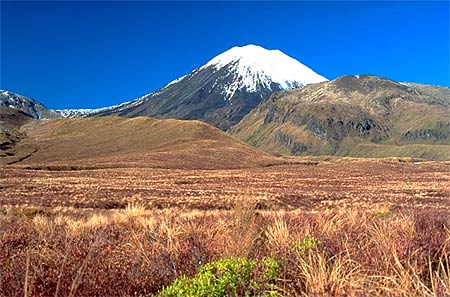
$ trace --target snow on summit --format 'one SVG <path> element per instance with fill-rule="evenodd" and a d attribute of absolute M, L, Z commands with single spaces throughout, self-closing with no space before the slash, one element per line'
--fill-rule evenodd
<path fill-rule="evenodd" d="M 286 90 L 303 86 L 307 84 L 327 81 L 326 78 L 316 73 L 312 70 L 298 61 L 288 56 L 279 50 L 268 50 L 256 45 L 249 45 L 241 47 L 234 47 L 210 60 L 207 64 L 201 67 L 201 69 L 213 66 L 218 70 L 223 67 L 230 67 L 230 70 L 236 74 L 237 82 L 227 93 L 234 93 L 236 89 L 244 89 L 252 93 L 257 90 L 258 83 L 262 84 L 265 88 L 271 89 L 271 82 L 278 84 L 280 88 Z"/>

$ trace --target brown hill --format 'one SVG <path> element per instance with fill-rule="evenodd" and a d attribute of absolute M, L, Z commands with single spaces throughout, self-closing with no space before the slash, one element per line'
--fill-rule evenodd
<path fill-rule="evenodd" d="M 30 122 L 22 127 L 22 133 L 27 136 L 21 142 L 23 146 L 34 146 L 38 149 L 25 159 L 14 164 L 37 169 L 43 168 L 52 169 L 69 169 L 125 167 L 193 168 L 204 169 L 227 168 L 238 168 L 265 165 L 278 161 L 276 158 L 261 152 L 237 140 L 218 129 L 199 121 L 159 120 L 146 117 L 131 118 L 113 117 L 99 117 L 95 118 L 57 119 Z"/>
<path fill-rule="evenodd" d="M 32 117 L 25 113 L 16 109 L 0 107 L 0 164 L 3 164 L 13 162 L 24 159 L 32 153 L 35 149 L 33 145 L 24 145 L 22 141 L 27 135 L 21 131 L 21 127 L 26 124 L 35 120 Z"/>
<path fill-rule="evenodd" d="M 232 134 L 254 146 L 270 153 L 300 155 L 333 155 L 363 157 L 376 157 L 405 156 L 441 160 L 450 160 L 450 94 L 448 88 L 402 83 L 371 75 L 343 76 L 332 81 L 309 85 L 304 88 L 274 94 L 265 100 L 249 114 L 237 125 L 230 130 Z"/>

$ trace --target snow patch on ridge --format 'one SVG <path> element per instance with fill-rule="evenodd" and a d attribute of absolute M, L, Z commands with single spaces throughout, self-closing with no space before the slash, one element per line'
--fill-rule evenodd
<path fill-rule="evenodd" d="M 182 76 L 174 80 L 167 84 L 164 88 L 170 87 L 169 86 L 174 84 L 177 83 L 183 79 L 187 76 L 188 76 L 188 74 L 183 76 Z"/>
<path fill-rule="evenodd" d="M 86 117 L 90 115 L 111 110 L 115 110 L 119 111 L 123 109 L 123 108 L 127 108 L 131 106 L 135 106 L 140 104 L 149 96 L 147 95 L 142 96 L 142 97 L 129 101 L 116 105 L 105 107 L 98 108 L 94 109 L 62 109 L 54 110 L 54 111 L 59 113 L 62 117 L 67 118 Z"/>

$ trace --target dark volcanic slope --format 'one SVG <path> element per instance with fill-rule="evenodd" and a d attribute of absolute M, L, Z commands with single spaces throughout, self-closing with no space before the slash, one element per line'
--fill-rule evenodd
<path fill-rule="evenodd" d="M 273 86 L 273 90 L 264 88 L 261 86 L 257 92 L 237 91 L 230 100 L 225 100 L 225 96 L 223 93 L 224 86 L 232 84 L 235 78 L 233 73 L 228 72 L 227 68 L 223 68 L 217 72 L 212 66 L 204 69 L 198 69 L 174 83 L 156 92 L 143 97 L 137 100 L 110 110 L 106 110 L 96 114 L 93 116 L 116 115 L 129 117 L 144 116 L 142 115 L 165 119 L 184 119 L 191 120 L 196 119 L 206 122 L 223 130 L 227 129 L 238 122 L 265 97 L 281 89 L 276 85 Z"/>
<path fill-rule="evenodd" d="M 231 133 L 253 145 L 268 152 L 286 154 L 311 154 L 315 155 L 328 154 L 363 157 L 408 156 L 450 160 L 450 98 L 448 88 L 413 84 L 404 84 L 372 75 L 362 75 L 360 76 L 343 76 L 332 81 L 307 86 L 303 89 L 281 92 L 273 95 L 263 102 L 232 129 Z"/>
<path fill-rule="evenodd" d="M 158 120 L 146 117 L 129 118 L 115 117 L 97 117 L 93 118 L 59 119 L 35 121 L 23 127 L 28 137 L 21 142 L 36 146 L 37 150 L 30 156 L 16 165 L 35 168 L 53 168 L 68 169 L 72 168 L 135 167 L 181 168 L 213 169 L 218 168 L 239 168 L 263 165 L 278 162 L 276 158 L 261 152 L 237 140 L 224 132 L 205 123 L 198 121 Z"/>

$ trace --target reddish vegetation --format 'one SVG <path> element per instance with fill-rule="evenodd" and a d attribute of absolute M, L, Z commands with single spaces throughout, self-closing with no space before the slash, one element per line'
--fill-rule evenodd
<path fill-rule="evenodd" d="M 37 170 L 9 167 L 0 169 L 0 296 L 108 296 L 153 295 L 182 274 L 194 275 L 202 264 L 231 256 L 259 259 L 266 256 L 274 257 L 281 264 L 281 274 L 276 285 L 281 295 L 294 296 L 360 296 L 371 295 L 416 296 L 444 296 L 450 294 L 450 172 L 448 163 L 404 163 L 391 160 L 366 161 L 354 160 L 336 160 L 315 165 L 289 165 L 231 170 L 202 170 L 132 169 L 72 170 Z M 302 241 L 306 238 L 313 239 L 316 246 L 306 248 Z"/>
<path fill-rule="evenodd" d="M 180 170 L 127 168 L 94 170 L 54 171 L 48 170 L 0 169 L 0 205 L 17 205 L 46 207 L 67 206 L 79 208 L 124 208 L 129 202 L 138 202 L 149 208 L 177 207 L 203 209 L 230 209 L 243 194 L 247 194 L 259 202 L 259 209 L 296 209 L 313 210 L 375 205 L 388 209 L 432 206 L 434 208 L 450 209 L 450 167 L 448 163 L 433 162 L 417 164 L 384 160 L 376 161 L 357 161 L 336 163 L 324 162 L 314 165 L 288 165 L 259 168 L 231 170 Z"/>
<path fill-rule="evenodd" d="M 281 274 L 277 286 L 283 295 L 331 296 L 398 295 L 418 296 L 431 295 L 444 296 L 449 293 L 450 214 L 426 210 L 378 214 L 371 210 L 360 211 L 349 209 L 342 211 L 327 211 L 315 214 L 301 211 L 289 212 L 256 211 L 252 208 L 238 207 L 232 211 L 201 211 L 161 210 L 146 211 L 137 207 L 118 211 L 111 211 L 95 214 L 60 209 L 33 217 L 29 212 L 11 213 L 0 218 L 0 292 L 4 296 L 122 296 L 153 294 L 182 274 L 193 275 L 201 265 L 213 260 L 234 256 L 258 259 L 269 255 L 281 264 Z M 318 246 L 306 250 L 300 242 L 306 237 L 315 239 Z"/>

